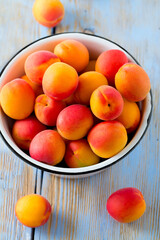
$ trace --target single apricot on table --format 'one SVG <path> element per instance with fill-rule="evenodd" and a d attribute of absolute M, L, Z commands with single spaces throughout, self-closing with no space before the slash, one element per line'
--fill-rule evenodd
<path fill-rule="evenodd" d="M 144 213 L 146 208 L 146 204 L 142 194 L 138 189 L 130 187 L 131 188 L 126 188 L 120 189 L 112 194 L 111 195 L 108 199 L 107 202 L 106 207 L 108 212 L 113 218 L 119 222 L 125 223 L 129 223 L 134 221 L 140 218 Z"/>
<path fill-rule="evenodd" d="M 33 111 L 34 107 L 35 98 L 35 94 L 31 86 L 25 81 L 19 78 L 18 78 L 9 82 L 2 87 L 0 94 L 0 103 L 2 108 L 6 115 L 14 119 L 18 120 L 27 118 Z"/>
<path fill-rule="evenodd" d="M 56 46 L 54 49 L 54 53 L 59 57 L 61 61 L 68 64 L 74 68 L 75 68 L 77 72 L 81 72 L 88 64 L 89 60 L 89 54 L 88 50 L 85 45 L 80 42 L 76 40 L 70 39 L 66 40 L 65 40 L 56 45 Z"/>
<path fill-rule="evenodd" d="M 23 197 L 18 200 L 15 206 L 15 214 L 18 220 L 24 225 L 28 227 L 34 228 L 37 227 L 44 225 L 48 220 L 50 216 L 51 212 L 51 206 L 47 199 L 46 200 L 43 196 L 36 194 L 31 194 Z"/>
<path fill-rule="evenodd" d="M 34 4 L 32 9 L 33 15 L 38 22 L 44 26 L 49 27 L 54 27 L 59 23 L 60 23 L 64 16 L 65 12 L 64 6 L 63 5 L 60 0 L 35 0 Z"/>

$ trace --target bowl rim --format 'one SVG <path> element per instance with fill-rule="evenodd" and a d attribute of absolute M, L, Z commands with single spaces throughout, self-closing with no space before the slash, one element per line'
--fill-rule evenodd
<path fill-rule="evenodd" d="M 152 90 L 150 90 L 150 111 L 147 119 L 147 123 L 145 128 L 141 136 L 134 146 L 131 147 L 124 155 L 117 159 L 113 162 L 108 164 L 108 165 L 97 168 L 99 169 L 94 169 L 83 172 L 83 167 L 81 172 L 64 172 L 52 170 L 38 165 L 28 160 L 24 157 L 19 154 L 9 143 L 6 139 L 1 130 L 0 128 L 0 134 L 3 140 L 11 151 L 18 157 L 28 164 L 43 171 L 44 171 L 60 176 L 82 176 L 83 173 L 84 176 L 93 173 L 99 172 L 115 164 L 119 161 L 123 159 L 125 157 L 132 151 L 134 150 L 134 149 L 142 139 L 146 132 L 150 123 L 152 114 L 153 106 L 153 101 Z M 86 35 L 94 37 L 100 38 L 114 44 L 120 48 L 125 52 L 140 66 L 141 66 L 137 60 L 133 57 L 131 53 L 130 53 L 124 48 L 120 45 L 114 41 L 104 37 L 94 34 L 87 33 L 83 32 L 78 32 L 72 31 L 74 32 L 70 32 L 56 33 L 53 35 L 46 36 L 33 41 L 22 48 L 14 54 L 4 66 L 1 71 L 0 74 L 0 78 L 10 62 L 20 53 L 27 48 L 35 43 L 45 39 L 59 35 L 72 34 L 79 34 Z"/>

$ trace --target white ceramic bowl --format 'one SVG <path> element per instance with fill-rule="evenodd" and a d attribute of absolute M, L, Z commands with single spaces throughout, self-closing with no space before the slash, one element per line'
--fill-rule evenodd
<path fill-rule="evenodd" d="M 40 162 L 33 159 L 16 146 L 12 138 L 10 131 L 12 124 L 12 120 L 5 115 L 0 108 L 0 128 L 1 134 L 4 140 L 10 149 L 23 160 L 33 166 L 52 173 L 59 176 L 68 177 L 72 178 L 89 176 L 101 171 L 106 168 L 115 163 L 121 159 L 129 153 L 139 142 L 142 138 L 145 132 L 150 121 L 152 106 L 152 99 L 151 92 L 149 92 L 146 98 L 141 104 L 141 121 L 139 127 L 136 132 L 133 138 L 123 150 L 114 156 L 99 163 L 91 166 L 80 168 L 66 168 L 48 165 Z M 0 80 L 0 88 L 5 84 L 15 78 L 22 76 L 24 73 L 24 62 L 28 55 L 35 51 L 40 50 L 46 50 L 53 51 L 55 45 L 61 41 L 65 39 L 74 39 L 79 41 L 86 45 L 90 53 L 91 59 L 96 59 L 100 53 L 109 49 L 119 49 L 124 51 L 130 61 L 139 64 L 134 57 L 130 54 L 123 48 L 114 42 L 104 38 L 97 36 L 84 33 L 63 33 L 52 36 L 45 37 L 34 42 L 28 45 L 22 49 L 8 62 L 4 68 L 1 73 Z"/>

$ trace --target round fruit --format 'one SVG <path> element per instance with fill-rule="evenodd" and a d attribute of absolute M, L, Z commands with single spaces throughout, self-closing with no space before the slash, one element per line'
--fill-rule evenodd
<path fill-rule="evenodd" d="M 146 208 L 146 204 L 142 194 L 138 189 L 134 188 L 124 188 L 115 192 L 108 198 L 106 207 L 108 211 L 109 214 L 116 220 L 123 223 L 128 223 L 136 220 L 140 218 L 144 213 Z"/>
<path fill-rule="evenodd" d="M 35 194 L 31 194 L 23 197 L 18 200 L 15 207 L 15 214 L 18 220 L 25 226 L 33 228 L 38 227 L 45 224 L 48 220 L 51 213 L 51 206 L 49 202 L 43 197 L 39 195 Z"/>

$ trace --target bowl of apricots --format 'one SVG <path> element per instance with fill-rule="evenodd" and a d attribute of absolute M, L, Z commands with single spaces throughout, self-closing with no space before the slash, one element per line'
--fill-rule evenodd
<path fill-rule="evenodd" d="M 150 80 L 147 74 L 132 55 L 119 45 L 105 38 L 84 33 L 62 33 L 52 36 L 48 36 L 38 40 L 28 45 L 21 50 L 9 61 L 1 72 L 0 85 L 0 129 L 2 137 L 12 151 L 21 159 L 33 166 L 52 173 L 58 176 L 72 177 L 72 178 L 89 176 L 103 170 L 126 156 L 139 142 L 145 133 L 150 121 L 152 106 L 152 100 Z"/>

